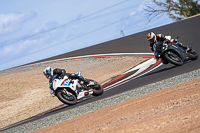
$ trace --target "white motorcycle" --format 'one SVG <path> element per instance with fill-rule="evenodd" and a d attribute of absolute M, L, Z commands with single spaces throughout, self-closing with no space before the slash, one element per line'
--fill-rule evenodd
<path fill-rule="evenodd" d="M 53 82 L 53 88 L 55 92 L 55 94 L 60 101 L 64 103 L 69 105 L 73 105 L 77 103 L 77 101 L 88 97 L 92 95 L 94 96 L 98 96 L 103 94 L 103 87 L 97 82 L 93 80 L 89 80 L 90 82 L 90 84 L 89 85 L 85 85 L 84 83 L 77 79 L 70 79 L 66 76 L 65 75 L 63 79 L 54 79 Z M 81 74 L 82 73 L 78 72 L 77 75 L 80 76 Z"/>

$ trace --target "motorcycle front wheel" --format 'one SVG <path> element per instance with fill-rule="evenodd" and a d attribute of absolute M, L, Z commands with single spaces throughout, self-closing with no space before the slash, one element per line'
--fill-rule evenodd
<path fill-rule="evenodd" d="M 68 90 L 64 88 L 59 88 L 61 89 L 57 90 L 56 94 L 58 95 L 56 95 L 60 101 L 64 103 L 69 105 L 73 105 L 77 103 L 77 97 L 76 97 L 74 93 L 73 95 L 73 92 L 66 91 Z"/>
<path fill-rule="evenodd" d="M 183 65 L 183 61 L 176 52 L 172 51 L 166 51 L 168 52 L 164 53 L 164 56 L 165 60 L 166 60 L 171 63 L 175 65 L 179 66 Z"/>

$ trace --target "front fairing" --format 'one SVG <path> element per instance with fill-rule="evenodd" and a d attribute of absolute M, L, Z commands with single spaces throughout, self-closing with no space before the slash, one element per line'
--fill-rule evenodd
<path fill-rule="evenodd" d="M 54 79 L 53 82 L 53 88 L 55 92 L 58 88 L 69 88 L 75 91 L 76 90 L 76 86 L 78 81 L 76 80 L 69 79 L 66 75 L 63 79 Z"/>

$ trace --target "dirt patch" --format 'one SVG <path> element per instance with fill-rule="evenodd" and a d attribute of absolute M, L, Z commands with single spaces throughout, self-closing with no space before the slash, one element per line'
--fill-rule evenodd
<path fill-rule="evenodd" d="M 87 113 L 71 119 L 63 121 L 58 123 L 33 132 L 34 133 L 42 133 L 46 132 L 51 133 L 69 132 L 78 133 L 100 133 L 98 132 L 107 133 L 124 133 L 147 132 L 152 133 L 163 132 L 167 132 L 178 133 L 176 132 L 185 133 L 196 133 L 200 132 L 200 78 L 195 80 L 191 81 L 174 86 L 141 96 L 107 107 L 91 112 Z"/>
<path fill-rule="evenodd" d="M 114 58 L 103 58 L 83 59 L 67 61 L 64 61 L 56 63 L 52 63 L 40 65 L 42 67 L 34 66 L 36 67 L 32 70 L 10 74 L 8 75 L 0 76 L 0 87 L 1 85 L 0 94 L 0 128 L 4 127 L 17 122 L 33 116 L 49 110 L 63 104 L 55 97 L 53 97 L 49 94 L 48 83 L 47 79 L 43 76 L 42 72 L 45 67 L 50 66 L 53 68 L 62 68 L 71 73 L 76 73 L 81 70 L 82 76 L 88 78 L 93 79 L 97 81 L 101 84 L 109 80 L 113 77 L 118 75 L 128 70 L 138 64 L 148 59 L 149 58 L 127 57 L 116 57 Z"/>

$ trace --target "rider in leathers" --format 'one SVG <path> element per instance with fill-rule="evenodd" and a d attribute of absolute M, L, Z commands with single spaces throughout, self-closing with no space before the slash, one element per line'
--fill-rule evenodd
<path fill-rule="evenodd" d="M 68 73 L 65 73 L 67 72 L 63 69 L 61 69 L 57 68 L 53 70 L 51 67 L 48 67 L 44 69 L 43 73 L 49 80 L 49 88 L 50 94 L 54 94 L 55 96 L 55 93 L 53 89 L 53 81 L 55 78 L 59 79 L 63 79 L 65 75 L 70 79 L 80 79 L 78 80 L 83 81 L 87 86 L 90 82 L 89 81 L 81 76 L 79 76 L 73 73 L 72 74 Z"/>
<path fill-rule="evenodd" d="M 190 50 L 189 49 L 189 47 L 185 45 L 183 45 L 180 41 L 179 43 L 177 39 L 171 39 L 171 38 L 170 34 L 169 36 L 167 36 L 160 34 L 155 35 L 153 32 L 151 32 L 147 34 L 147 39 L 150 43 L 149 46 L 154 53 L 153 45 L 157 42 L 162 42 L 171 43 L 175 43 L 184 49 Z M 166 63 L 163 59 L 162 61 L 165 65 L 167 62 Z"/>

